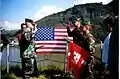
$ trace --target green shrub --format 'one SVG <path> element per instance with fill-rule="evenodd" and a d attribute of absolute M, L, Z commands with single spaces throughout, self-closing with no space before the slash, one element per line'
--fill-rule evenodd
<path fill-rule="evenodd" d="M 15 74 L 11 73 L 9 74 L 4 75 L 3 74 L 2 79 L 19 79 Z"/>
<path fill-rule="evenodd" d="M 48 79 L 44 76 L 46 75 L 41 75 L 37 78 L 40 79 Z"/>
<path fill-rule="evenodd" d="M 40 75 L 39 76 L 40 79 L 44 79 L 48 78 L 53 79 L 74 79 L 72 78 L 70 73 L 65 73 L 63 69 L 58 65 L 49 65 L 47 66 L 39 66 L 38 70 L 40 71 Z M 42 77 L 43 78 L 41 78 L 41 77 Z"/>
<path fill-rule="evenodd" d="M 18 76 L 21 76 L 22 71 L 21 70 L 20 65 L 15 65 L 17 66 L 10 66 L 9 71 L 9 73 L 13 73 Z"/>
<path fill-rule="evenodd" d="M 38 69 L 39 71 L 50 70 L 61 70 L 63 69 L 59 66 L 61 65 L 49 65 L 47 66 L 39 66 Z"/>

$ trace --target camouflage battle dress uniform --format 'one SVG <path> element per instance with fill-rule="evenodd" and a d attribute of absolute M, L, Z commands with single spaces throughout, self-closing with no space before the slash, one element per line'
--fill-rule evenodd
<path fill-rule="evenodd" d="M 95 48 L 95 41 L 93 35 L 90 33 L 84 35 L 83 33 L 83 38 L 81 46 L 82 48 L 90 52 L 90 54 L 93 54 L 95 51 L 94 52 Z"/>
<path fill-rule="evenodd" d="M 85 66 L 84 66 L 83 70 L 80 75 L 81 75 L 81 79 L 85 79 L 89 77 L 89 76 L 93 78 L 89 78 L 90 79 L 94 78 L 93 77 L 93 74 L 92 74 L 94 70 L 95 69 L 91 67 L 93 67 L 94 57 L 92 56 L 91 55 L 95 53 L 95 40 L 92 34 L 90 33 L 85 33 L 87 34 L 83 34 L 82 42 L 81 43 L 81 47 L 86 50 L 89 51 L 90 56 L 89 60 Z M 84 26 L 83 25 L 83 27 L 84 27 Z"/>
<path fill-rule="evenodd" d="M 27 41 L 28 39 L 30 43 L 28 47 L 24 52 L 22 56 L 23 56 L 25 62 L 28 62 L 24 65 L 26 65 L 26 69 L 25 73 L 26 73 L 29 74 L 27 73 L 34 74 L 35 74 L 35 76 L 38 70 L 37 69 L 37 65 L 36 58 L 37 56 L 35 52 L 35 42 L 34 38 L 35 34 L 35 31 L 29 27 L 27 27 L 25 32 L 24 33 L 24 37 L 25 37 Z M 31 58 L 35 60 L 30 60 Z M 32 62 L 33 61 L 35 62 Z M 34 65 L 34 66 L 33 67 L 33 65 Z"/>

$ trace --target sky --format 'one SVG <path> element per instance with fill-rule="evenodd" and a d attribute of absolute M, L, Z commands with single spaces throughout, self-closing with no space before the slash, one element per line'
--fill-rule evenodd
<path fill-rule="evenodd" d="M 0 0 L 0 26 L 1 26 L 5 29 L 9 30 L 20 29 L 20 24 L 25 21 L 23 20 L 26 18 L 34 19 L 32 20 L 36 21 L 42 18 L 51 14 L 56 13 L 62 11 L 64 11 L 66 9 L 74 6 L 74 4 L 79 4 L 92 3 L 96 3 L 103 2 L 103 4 L 106 4 L 112 1 L 110 0 Z"/>

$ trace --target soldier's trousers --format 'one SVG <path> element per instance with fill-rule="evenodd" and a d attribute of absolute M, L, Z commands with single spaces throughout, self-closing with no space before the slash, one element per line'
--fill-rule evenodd
<path fill-rule="evenodd" d="M 85 65 L 82 69 L 82 71 L 80 73 L 80 79 L 86 79 L 90 74 L 89 75 L 89 70 L 87 65 Z"/>
<path fill-rule="evenodd" d="M 25 65 L 25 61 L 22 57 L 21 59 L 22 65 L 22 74 L 23 72 L 22 76 L 24 77 Z M 37 62 L 35 58 L 34 59 L 34 71 L 37 72 L 38 72 L 37 66 Z"/>

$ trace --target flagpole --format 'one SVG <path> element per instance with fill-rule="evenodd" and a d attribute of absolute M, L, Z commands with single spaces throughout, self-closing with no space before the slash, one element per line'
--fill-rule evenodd
<path fill-rule="evenodd" d="M 10 47 L 8 43 L 7 48 L 7 73 L 9 73 L 9 47 Z"/>
<path fill-rule="evenodd" d="M 63 39 L 67 42 L 66 45 L 66 51 L 64 59 L 64 71 L 66 74 L 66 70 L 67 64 L 66 65 L 68 54 L 67 55 L 68 51 L 68 48 L 69 40 L 65 38 Z"/>
<path fill-rule="evenodd" d="M 101 57 L 100 57 L 102 61 L 102 54 L 103 44 L 101 40 L 100 43 L 100 49 Z"/>
<path fill-rule="evenodd" d="M 66 51 L 64 59 L 64 71 L 66 74 L 66 65 L 67 59 L 68 47 L 68 42 L 67 40 L 66 47 Z"/>

